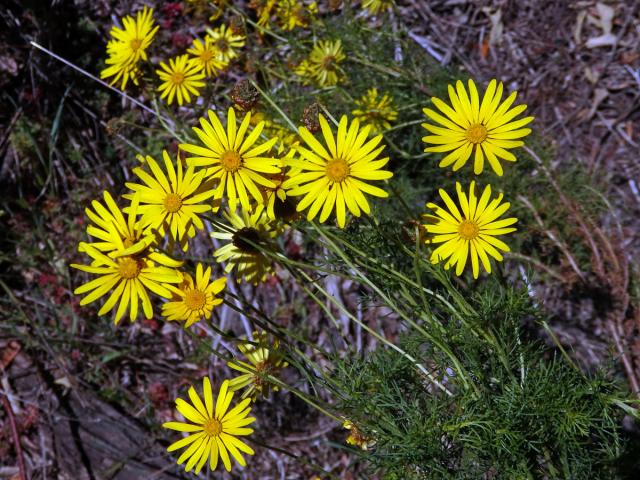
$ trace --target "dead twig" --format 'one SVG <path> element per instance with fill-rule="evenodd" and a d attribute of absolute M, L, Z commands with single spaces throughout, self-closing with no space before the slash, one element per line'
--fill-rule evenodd
<path fill-rule="evenodd" d="M 518 199 L 531 211 L 534 218 L 547 236 L 564 255 L 572 268 L 581 280 L 585 281 L 584 275 L 573 256 L 566 245 L 549 229 L 545 225 L 537 210 L 529 200 L 529 199 L 521 195 L 518 195 Z"/>
<path fill-rule="evenodd" d="M 17 427 L 13 411 L 7 396 L 3 394 L 2 397 L 2 402 L 7 414 L 10 426 L 19 469 L 19 476 L 20 480 L 27 480 L 25 465 Z"/>

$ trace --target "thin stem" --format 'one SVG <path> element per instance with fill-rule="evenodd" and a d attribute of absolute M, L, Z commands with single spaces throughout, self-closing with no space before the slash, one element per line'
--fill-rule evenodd
<path fill-rule="evenodd" d="M 171 121 L 163 117 L 157 112 L 122 91 L 117 89 L 83 69 L 35 42 L 31 41 L 30 44 L 40 50 L 46 53 L 52 57 L 77 71 L 105 87 L 115 92 L 149 113 L 168 123 Z"/>
<path fill-rule="evenodd" d="M 297 127 L 293 122 L 275 102 L 261 89 L 253 79 L 249 78 L 248 79 L 253 86 L 267 101 L 285 120 L 292 130 L 297 133 L 298 131 Z"/>

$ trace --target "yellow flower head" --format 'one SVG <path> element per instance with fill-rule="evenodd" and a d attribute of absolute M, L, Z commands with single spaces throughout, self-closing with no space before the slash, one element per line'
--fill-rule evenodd
<path fill-rule="evenodd" d="M 229 381 L 225 380 L 222 384 L 214 407 L 214 399 L 210 381 L 206 376 L 203 380 L 203 391 L 204 403 L 193 387 L 190 387 L 188 393 L 191 404 L 180 398 L 176 399 L 176 407 L 179 413 L 191 423 L 175 421 L 164 423 L 162 427 L 173 430 L 190 433 L 190 435 L 170 445 L 167 450 L 170 452 L 187 447 L 176 462 L 180 465 L 187 461 L 185 469 L 188 473 L 194 468 L 197 475 L 209 459 L 209 468 L 214 472 L 221 458 L 226 471 L 231 471 L 231 456 L 241 466 L 247 466 L 242 453 L 253 455 L 254 450 L 237 437 L 253 434 L 253 429 L 246 427 L 255 421 L 255 417 L 248 417 L 251 411 L 250 399 L 245 399 L 229 410 L 234 394 L 229 389 Z"/>
<path fill-rule="evenodd" d="M 312 220 L 320 212 L 320 222 L 324 222 L 335 208 L 338 225 L 343 229 L 346 221 L 346 208 L 358 218 L 362 212 L 370 214 L 370 206 L 362 192 L 382 198 L 389 196 L 385 191 L 366 182 L 372 180 L 384 180 L 392 177 L 392 172 L 381 169 L 390 161 L 388 157 L 377 159 L 385 146 L 378 146 L 383 138 L 381 134 L 367 141 L 371 125 L 360 129 L 358 120 L 354 119 L 348 127 L 347 116 L 341 116 L 336 137 L 324 117 L 319 114 L 319 121 L 326 146 L 324 146 L 304 127 L 299 127 L 299 134 L 309 148 L 299 147 L 297 149 L 302 158 L 286 162 L 292 167 L 299 169 L 299 173 L 293 174 L 283 185 L 284 189 L 292 188 L 287 194 L 295 196 L 305 195 L 296 207 L 299 212 L 308 208 L 307 219 Z"/>
<path fill-rule="evenodd" d="M 308 5 L 298 0 L 280 0 L 277 5 L 276 14 L 283 30 L 287 30 L 290 31 L 297 27 L 307 27 L 315 18 L 315 16 L 318 12 L 318 7 L 316 2 L 313 2 Z"/>
<path fill-rule="evenodd" d="M 386 94 L 379 98 L 377 88 L 370 88 L 365 95 L 355 102 L 358 108 L 352 111 L 352 115 L 364 124 L 368 124 L 372 126 L 372 133 L 380 133 L 385 130 L 391 128 L 390 122 L 397 120 L 398 113 L 393 104 L 393 98 Z"/>
<path fill-rule="evenodd" d="M 172 239 L 182 244 L 184 251 L 188 246 L 187 240 L 195 235 L 196 229 L 201 230 L 205 228 L 199 215 L 211 210 L 211 206 L 202 204 L 214 194 L 211 188 L 203 187 L 205 172 L 201 171 L 196 173 L 193 166 L 189 167 L 184 172 L 181 160 L 176 161 L 177 169 L 165 149 L 163 156 L 165 172 L 152 157 L 148 156 L 144 159 L 149 171 L 141 167 L 134 168 L 133 172 L 144 184 L 128 182 L 125 186 L 139 194 L 141 206 L 137 209 L 142 215 L 141 222 L 143 227 L 151 231 L 158 231 L 159 235 L 164 235 L 165 229 L 169 231 Z M 124 198 L 133 198 L 134 194 L 126 194 Z"/>
<path fill-rule="evenodd" d="M 214 45 L 211 37 L 208 34 L 205 38 L 204 43 L 198 39 L 194 39 L 192 48 L 186 51 L 193 56 L 192 60 L 207 77 L 213 77 L 217 75 L 219 71 L 224 70 L 229 64 L 217 58 L 218 54 L 217 48 Z"/>
<path fill-rule="evenodd" d="M 276 185 L 263 174 L 275 174 L 280 172 L 277 158 L 265 157 L 278 139 L 274 138 L 264 143 L 259 143 L 259 137 L 264 127 L 264 122 L 260 122 L 247 136 L 252 114 L 247 113 L 238 129 L 234 108 L 228 110 L 226 133 L 220 120 L 214 111 L 209 110 L 208 115 L 209 120 L 201 117 L 200 124 L 202 128 L 194 127 L 193 129 L 204 145 L 180 144 L 181 149 L 196 156 L 188 158 L 189 166 L 208 167 L 207 175 L 219 182 L 214 191 L 214 201 L 219 201 L 225 192 L 231 210 L 235 211 L 238 201 L 246 211 L 250 208 L 249 194 L 258 204 L 263 202 L 262 194 L 256 184 L 272 188 Z"/>
<path fill-rule="evenodd" d="M 345 420 L 343 424 L 344 428 L 350 431 L 346 441 L 349 445 L 357 446 L 358 447 L 365 451 L 369 449 L 375 445 L 376 441 L 373 439 L 364 435 L 357 427 L 355 424 L 348 420 Z"/>
<path fill-rule="evenodd" d="M 217 60 L 228 64 L 230 61 L 238 56 L 238 49 L 242 48 L 245 44 L 245 36 L 234 34 L 230 28 L 223 24 L 219 27 L 215 29 L 207 29 L 207 33 L 211 37 L 212 45 L 216 52 L 216 58 Z"/>
<path fill-rule="evenodd" d="M 83 251 L 84 247 L 88 245 L 97 250 L 110 256 L 123 252 L 128 255 L 140 253 L 151 245 L 155 240 L 153 235 L 144 232 L 137 218 L 137 207 L 130 211 L 126 220 L 120 208 L 116 204 L 109 192 L 104 191 L 103 196 L 106 207 L 96 200 L 92 202 L 93 211 L 86 207 L 85 212 L 92 223 L 87 228 L 87 234 L 101 241 L 89 243 L 81 243 L 78 251 Z"/>
<path fill-rule="evenodd" d="M 254 213 L 242 208 L 240 216 L 234 211 L 225 213 L 224 216 L 231 225 L 226 227 L 223 232 L 214 232 L 210 235 L 215 239 L 225 240 L 229 242 L 215 251 L 214 255 L 217 262 L 228 262 L 224 272 L 229 273 L 235 268 L 237 272 L 237 278 L 255 284 L 266 280 L 267 276 L 273 273 L 272 260 L 258 247 L 267 248 L 270 240 L 276 236 L 277 232 L 270 228 L 263 206 L 256 206 Z"/>
<path fill-rule="evenodd" d="M 321 40 L 315 43 L 309 57 L 309 66 L 310 72 L 314 80 L 322 87 L 332 86 L 336 85 L 344 74 L 339 65 L 345 58 L 342 48 L 341 40 L 339 39 L 333 42 Z"/>
<path fill-rule="evenodd" d="M 474 279 L 479 275 L 479 259 L 486 271 L 491 274 L 491 266 L 488 255 L 499 261 L 504 260 L 499 250 L 510 251 L 509 247 L 495 236 L 514 232 L 517 228 L 509 227 L 517 222 L 516 218 L 497 219 L 511 207 L 509 202 L 502 203 L 503 194 L 491 200 L 491 186 L 486 186 L 478 201 L 475 191 L 475 181 L 470 185 L 468 198 L 460 184 L 456 182 L 456 187 L 460 210 L 444 190 L 439 190 L 440 195 L 449 210 L 448 211 L 433 203 L 428 203 L 427 207 L 434 211 L 434 215 L 426 214 L 422 217 L 429 223 L 424 226 L 427 233 L 433 235 L 426 243 L 443 243 L 432 252 L 431 261 L 435 264 L 446 259 L 445 270 L 456 265 L 456 275 L 461 275 L 470 255 Z"/>
<path fill-rule="evenodd" d="M 491 80 L 481 102 L 474 81 L 468 80 L 469 95 L 461 81 L 457 81 L 455 90 L 450 84 L 448 88 L 451 106 L 434 96 L 431 100 L 444 116 L 427 107 L 422 111 L 439 126 L 426 123 L 421 125 L 433 135 L 424 136 L 423 141 L 428 144 L 437 145 L 425 148 L 425 152 L 450 152 L 440 162 L 439 166 L 444 168 L 452 165 L 455 172 L 465 164 L 474 152 L 474 174 L 480 174 L 483 170 L 485 157 L 496 174 L 503 176 L 503 169 L 499 159 L 515 162 L 516 158 L 508 149 L 523 146 L 524 142 L 517 139 L 527 136 L 532 131 L 528 128 L 522 128 L 534 119 L 530 116 L 515 121 L 511 121 L 526 109 L 526 105 L 519 105 L 510 109 L 516 98 L 517 92 L 513 92 L 502 104 L 503 84 Z"/>
<path fill-rule="evenodd" d="M 161 99 L 167 98 L 167 103 L 171 105 L 175 97 L 181 107 L 184 103 L 190 103 L 192 94 L 196 98 L 200 95 L 198 89 L 204 87 L 205 83 L 202 81 L 205 77 L 199 64 L 185 54 L 169 60 L 169 64 L 162 62 L 160 64 L 161 69 L 155 70 L 163 83 L 156 89 L 161 92 Z"/>
<path fill-rule="evenodd" d="M 393 0 L 362 0 L 362 8 L 366 9 L 372 14 L 376 15 L 385 11 L 390 10 L 393 4 Z"/>
<path fill-rule="evenodd" d="M 229 386 L 230 391 L 235 391 L 246 388 L 241 398 L 250 398 L 255 401 L 259 394 L 268 399 L 269 390 L 278 391 L 279 387 L 269 382 L 268 376 L 275 376 L 289 364 L 282 359 L 283 355 L 279 348 L 279 343 L 277 339 L 270 343 L 267 332 L 261 332 L 253 332 L 253 341 L 244 340 L 238 347 L 239 351 L 243 354 L 250 363 L 239 361 L 231 361 L 227 363 L 229 367 L 242 373 L 241 375 L 231 380 Z"/>
<path fill-rule="evenodd" d="M 152 17 L 154 10 L 144 7 L 142 11 L 137 12 L 136 18 L 129 16 L 122 18 L 123 29 L 113 26 L 110 32 L 111 39 L 106 46 L 109 57 L 106 61 L 108 67 L 101 72 L 100 77 L 104 79 L 114 77 L 111 81 L 112 85 L 121 80 L 121 89 L 125 88 L 129 78 L 136 84 L 139 73 L 136 63 L 141 60 L 147 60 L 146 50 L 151 43 L 159 27 L 154 25 Z"/>
<path fill-rule="evenodd" d="M 80 305 L 88 305 L 112 291 L 110 295 L 97 314 L 104 315 L 113 309 L 115 305 L 119 302 L 114 320 L 117 325 L 129 307 L 130 318 L 132 322 L 137 319 L 140 302 L 146 319 L 150 319 L 154 315 L 148 289 L 162 297 L 171 298 L 171 291 L 166 288 L 168 284 L 181 282 L 181 277 L 174 268 L 183 264 L 162 254 L 148 250 L 135 255 L 123 255 L 114 259 L 106 256 L 90 245 L 84 245 L 82 250 L 90 256 L 93 261 L 91 265 L 71 264 L 71 267 L 99 276 L 97 278 L 75 289 L 74 294 L 88 294 L 81 300 Z"/>
<path fill-rule="evenodd" d="M 162 308 L 162 314 L 169 320 L 186 321 L 185 327 L 189 328 L 192 324 L 202 320 L 206 320 L 210 318 L 214 307 L 222 303 L 222 299 L 215 296 L 224 290 L 226 282 L 226 278 L 220 278 L 212 282 L 210 281 L 211 271 L 211 266 L 204 270 L 202 264 L 198 263 L 196 270 L 196 277 L 195 281 L 188 273 L 183 273 L 183 280 L 178 287 L 170 286 L 170 288 L 175 294 L 175 300 L 165 303 Z"/>

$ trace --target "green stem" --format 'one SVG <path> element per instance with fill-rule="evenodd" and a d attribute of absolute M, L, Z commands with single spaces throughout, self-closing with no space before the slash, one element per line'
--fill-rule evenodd
<path fill-rule="evenodd" d="M 249 78 L 250 82 L 256 89 L 267 101 L 285 120 L 292 130 L 297 134 L 298 130 L 296 126 L 293 122 L 271 98 L 261 89 L 253 79 Z"/>

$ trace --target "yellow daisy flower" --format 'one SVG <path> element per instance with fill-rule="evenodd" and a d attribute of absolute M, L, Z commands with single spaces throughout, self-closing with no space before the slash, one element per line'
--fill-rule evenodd
<path fill-rule="evenodd" d="M 307 5 L 299 0 L 280 0 L 277 5 L 276 14 L 283 30 L 290 31 L 297 27 L 307 27 L 315 18 L 315 16 L 318 12 L 318 7 L 316 2 L 313 2 Z"/>
<path fill-rule="evenodd" d="M 359 108 L 352 111 L 352 115 L 364 124 L 370 124 L 372 127 L 372 133 L 380 133 L 385 130 L 391 128 L 390 122 L 397 120 L 398 113 L 393 104 L 393 98 L 386 94 L 378 98 L 378 90 L 375 88 L 371 88 L 359 99 L 354 102 Z"/>
<path fill-rule="evenodd" d="M 108 67 L 101 71 L 100 78 L 104 79 L 114 77 L 110 82 L 111 86 L 121 80 L 121 89 L 125 89 L 130 78 L 137 85 L 139 71 L 136 64 L 141 60 L 148 60 L 146 50 L 151 43 L 159 27 L 154 25 L 153 18 L 153 9 L 144 7 L 142 11 L 137 12 L 136 18 L 129 16 L 122 18 L 123 29 L 113 25 L 110 32 L 111 39 L 106 46 L 109 57 L 106 61 Z"/>
<path fill-rule="evenodd" d="M 275 184 L 262 174 L 279 174 L 278 159 L 264 156 L 273 146 L 277 140 L 275 138 L 263 143 L 258 143 L 259 137 L 264 127 L 264 122 L 260 122 L 246 137 L 251 119 L 251 114 L 247 112 L 238 129 L 234 108 L 228 110 L 226 133 L 215 111 L 208 111 L 209 121 L 201 117 L 200 122 L 202 129 L 195 127 L 193 129 L 205 147 L 189 144 L 180 144 L 181 149 L 196 156 L 187 159 L 189 166 L 208 167 L 207 175 L 220 181 L 213 194 L 214 200 L 220 200 L 225 190 L 230 209 L 235 211 L 238 200 L 244 209 L 248 210 L 250 205 L 248 192 L 260 204 L 263 200 L 262 195 L 256 184 L 273 188 Z"/>
<path fill-rule="evenodd" d="M 215 29 L 211 29 L 207 28 L 207 33 L 211 38 L 216 51 L 216 59 L 228 64 L 230 61 L 238 56 L 237 50 L 241 48 L 245 45 L 245 35 L 236 35 L 230 28 L 223 24 L 219 27 Z"/>
<path fill-rule="evenodd" d="M 200 95 L 198 89 L 204 87 L 205 83 L 202 80 L 206 77 L 201 71 L 201 66 L 185 54 L 169 60 L 169 64 L 162 62 L 160 64 L 161 69 L 155 71 L 163 82 L 156 90 L 162 92 L 161 97 L 163 99 L 167 98 L 167 104 L 172 105 L 175 96 L 180 106 L 191 101 L 191 94 L 197 98 Z"/>
<path fill-rule="evenodd" d="M 254 245 L 265 246 L 277 233 L 269 227 L 268 219 L 262 206 L 257 206 L 253 214 L 243 208 L 240 216 L 235 212 L 228 211 L 223 215 L 231 225 L 226 227 L 224 231 L 211 233 L 211 237 L 230 242 L 213 252 L 217 262 L 228 262 L 224 272 L 229 273 L 235 268 L 237 278 L 255 284 L 266 280 L 267 276 L 273 273 L 272 263 L 268 256 Z"/>
<path fill-rule="evenodd" d="M 187 461 L 185 469 L 188 473 L 195 467 L 194 471 L 197 475 L 209 459 L 209 468 L 213 471 L 217 469 L 219 458 L 227 471 L 231 471 L 231 461 L 230 456 L 241 466 L 247 466 L 242 453 L 253 455 L 254 450 L 237 437 L 253 434 L 253 429 L 246 427 L 257 419 L 248 416 L 251 410 L 250 399 L 245 399 L 229 410 L 234 394 L 229 391 L 229 381 L 225 380 L 222 384 L 214 407 L 214 400 L 210 381 L 206 376 L 203 380 L 203 391 L 204 403 L 193 387 L 190 387 L 188 393 L 191 404 L 180 398 L 176 399 L 176 407 L 178 412 L 191 423 L 183 422 L 168 422 L 161 425 L 165 428 L 181 432 L 187 432 L 191 434 L 167 447 L 168 453 L 187 447 L 176 462 L 180 465 Z"/>
<path fill-rule="evenodd" d="M 88 225 L 86 230 L 89 235 L 101 241 L 80 244 L 79 251 L 83 251 L 84 246 L 88 245 L 101 252 L 109 255 L 115 252 L 125 251 L 127 255 L 139 253 L 151 245 L 155 240 L 153 235 L 144 232 L 137 219 L 138 212 L 137 199 L 134 207 L 130 209 L 126 219 L 109 192 L 104 191 L 103 196 L 106 207 L 96 200 L 92 202 L 93 211 L 86 207 L 85 212 L 92 224 Z"/>
<path fill-rule="evenodd" d="M 142 216 L 141 221 L 143 227 L 163 235 L 166 229 L 170 231 L 172 239 L 181 243 L 184 250 L 188 247 L 187 238 L 195 237 L 196 229 L 200 230 L 204 229 L 204 224 L 198 215 L 211 210 L 211 206 L 201 203 L 213 196 L 213 190 L 206 187 L 202 188 L 205 172 L 201 171 L 196 173 L 193 166 L 187 168 L 184 173 L 182 163 L 178 158 L 176 169 L 168 153 L 164 149 L 163 156 L 166 174 L 152 157 L 146 155 L 145 162 L 151 173 L 140 167 L 133 168 L 133 172 L 144 184 L 128 182 L 125 185 L 139 195 L 140 205 L 137 209 Z M 123 197 L 131 199 L 136 194 L 127 194 Z"/>
<path fill-rule="evenodd" d="M 119 302 L 114 320 L 117 325 L 128 307 L 131 321 L 135 321 L 138 315 L 139 303 L 141 303 L 145 318 L 150 319 L 153 315 L 152 305 L 147 289 L 162 297 L 171 298 L 172 294 L 167 288 L 167 284 L 178 283 L 182 280 L 175 268 L 183 264 L 157 252 L 145 251 L 135 255 L 121 255 L 114 259 L 105 255 L 90 245 L 84 244 L 82 250 L 93 259 L 92 265 L 71 264 L 70 266 L 82 271 L 97 275 L 97 278 L 75 289 L 74 294 L 88 294 L 79 302 L 82 306 L 92 303 L 112 291 L 110 295 L 99 311 L 98 315 L 104 315 L 113 309 L 115 305 Z"/>
<path fill-rule="evenodd" d="M 241 398 L 250 398 L 255 401 L 259 394 L 268 399 L 269 390 L 278 391 L 279 387 L 270 383 L 267 377 L 276 375 L 289 364 L 282 359 L 283 355 L 279 348 L 279 342 L 276 338 L 271 344 L 266 332 L 253 332 L 253 341 L 246 340 L 237 347 L 250 363 L 235 360 L 226 363 L 229 367 L 243 374 L 229 381 L 229 391 L 235 391 L 246 388 Z"/>
<path fill-rule="evenodd" d="M 222 303 L 222 299 L 215 296 L 224 290 L 226 282 L 226 278 L 220 278 L 212 282 L 210 281 L 211 271 L 211 266 L 204 270 L 202 264 L 198 263 L 196 270 L 196 276 L 195 283 L 191 276 L 187 273 L 183 273 L 184 277 L 183 282 L 177 287 L 170 286 L 169 288 L 175 293 L 176 300 L 165 303 L 162 308 L 162 315 L 166 317 L 168 321 L 186 321 L 185 327 L 189 328 L 192 324 L 202 320 L 206 320 L 210 318 L 214 307 Z"/>
<path fill-rule="evenodd" d="M 515 162 L 516 158 L 508 149 L 521 146 L 525 143 L 517 139 L 527 136 L 532 131 L 528 128 L 522 128 L 533 120 L 533 116 L 511 121 L 526 109 L 526 105 L 519 105 L 510 109 L 516 98 L 517 92 L 513 92 L 502 104 L 503 82 L 497 84 L 496 80 L 491 80 L 481 102 L 474 81 L 468 80 L 469 95 L 461 81 L 457 81 L 455 90 L 450 84 L 448 88 L 451 107 L 436 97 L 432 97 L 432 102 L 444 115 L 426 107 L 423 111 L 429 118 L 439 124 L 438 126 L 427 123 L 421 125 L 432 134 L 423 138 L 424 143 L 437 145 L 425 148 L 425 152 L 451 152 L 440 161 L 439 166 L 444 168 L 452 165 L 455 172 L 465 164 L 474 152 L 474 174 L 480 174 L 483 170 L 485 157 L 498 176 L 503 176 L 503 169 L 499 159 Z"/>
<path fill-rule="evenodd" d="M 207 35 L 204 40 L 204 44 L 200 39 L 194 39 L 192 48 L 186 51 L 193 56 L 192 60 L 207 77 L 215 77 L 219 71 L 224 70 L 228 65 L 227 63 L 222 61 L 217 58 L 217 49 L 214 45 L 211 37 Z"/>
<path fill-rule="evenodd" d="M 380 169 L 390 161 L 388 157 L 375 160 L 385 147 L 377 145 L 382 141 L 382 134 L 367 141 L 371 125 L 360 129 L 358 120 L 354 119 L 349 126 L 346 115 L 340 119 L 336 138 L 324 117 L 319 114 L 319 121 L 325 142 L 326 148 L 304 127 L 299 127 L 299 134 L 311 150 L 301 147 L 296 148 L 303 158 L 287 161 L 289 165 L 301 171 L 283 183 L 283 188 L 290 189 L 289 194 L 295 196 L 305 195 L 296 207 L 299 212 L 308 208 L 307 219 L 312 220 L 320 212 L 320 222 L 324 222 L 335 208 L 338 225 L 343 229 L 346 219 L 346 208 L 358 218 L 362 212 L 370 214 L 370 207 L 363 193 L 383 198 L 389 196 L 385 191 L 362 180 L 384 180 L 392 177 L 392 172 Z"/>
<path fill-rule="evenodd" d="M 431 261 L 435 264 L 446 259 L 445 270 L 456 265 L 456 275 L 461 275 L 470 255 L 474 279 L 479 275 L 479 259 L 486 271 L 491 274 L 491 266 L 488 255 L 499 261 L 504 260 L 499 250 L 510 251 L 509 247 L 495 236 L 513 232 L 517 229 L 509 226 L 517 223 L 517 218 L 497 219 L 511 207 L 509 202 L 502 203 L 503 193 L 491 201 L 491 186 L 486 186 L 478 201 L 475 191 L 475 182 L 472 182 L 469 189 L 469 196 L 465 195 L 460 184 L 455 183 L 460 207 L 460 211 L 445 190 L 439 189 L 440 196 L 450 211 L 444 209 L 433 203 L 428 203 L 427 207 L 433 210 L 435 215 L 426 214 L 422 217 L 429 222 L 425 227 L 426 233 L 433 234 L 432 238 L 426 240 L 427 243 L 443 243 L 432 252 Z"/>
<path fill-rule="evenodd" d="M 345 58 L 342 48 L 341 40 L 339 39 L 333 42 L 321 40 L 315 43 L 309 57 L 309 63 L 311 72 L 315 81 L 322 87 L 332 86 L 336 85 L 344 74 L 339 65 Z"/>
<path fill-rule="evenodd" d="M 367 10 L 372 14 L 376 15 L 385 11 L 390 10 L 393 4 L 393 0 L 362 0 L 362 8 Z"/>

